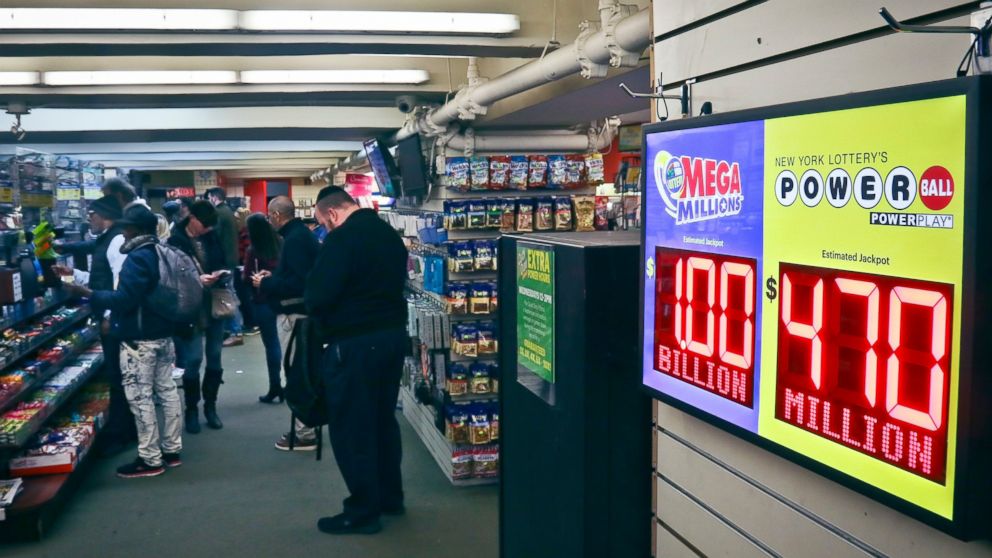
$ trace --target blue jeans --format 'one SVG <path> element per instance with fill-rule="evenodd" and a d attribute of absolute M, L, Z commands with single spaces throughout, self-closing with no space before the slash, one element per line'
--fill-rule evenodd
<path fill-rule="evenodd" d="M 252 313 L 260 331 L 265 350 L 270 390 L 279 388 L 281 384 L 282 354 L 277 326 L 277 315 L 268 304 L 252 302 Z"/>
<path fill-rule="evenodd" d="M 176 338 L 177 362 L 184 370 L 183 385 L 187 409 L 195 408 L 201 398 L 200 368 L 205 356 L 206 362 L 202 383 L 203 400 L 209 403 L 215 402 L 222 379 L 223 371 L 221 361 L 221 354 L 224 337 L 224 321 L 208 318 L 208 326 L 203 330 L 196 329 L 191 336 L 186 338 Z"/>

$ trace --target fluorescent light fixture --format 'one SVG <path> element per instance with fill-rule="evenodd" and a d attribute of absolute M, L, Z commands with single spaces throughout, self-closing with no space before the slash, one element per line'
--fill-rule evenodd
<path fill-rule="evenodd" d="M 14 8 L 12 9 L 0 9 L 0 29 L 15 30 L 232 30 L 237 28 L 238 12 L 233 10 L 205 9 L 122 9 L 100 8 Z"/>
<path fill-rule="evenodd" d="M 25 71 L 13 71 L 11 72 L 0 72 L 0 86 L 16 86 L 35 85 L 39 83 L 40 79 L 39 72 Z"/>
<path fill-rule="evenodd" d="M 517 32 L 520 27 L 519 17 L 511 14 L 479 13 L 374 11 L 317 11 L 295 10 L 252 10 L 241 12 L 240 27 L 245 30 L 262 31 L 310 31 L 372 33 L 382 32 L 393 33 L 478 34 L 502 35 Z"/>
<path fill-rule="evenodd" d="M 55 86 L 116 85 L 179 85 L 202 84 L 232 84 L 238 82 L 237 71 L 54 71 L 43 73 L 43 81 L 46 85 Z"/>
<path fill-rule="evenodd" d="M 253 84 L 420 84 L 429 80 L 429 72 L 422 70 L 253 70 L 241 72 L 241 82 Z"/>

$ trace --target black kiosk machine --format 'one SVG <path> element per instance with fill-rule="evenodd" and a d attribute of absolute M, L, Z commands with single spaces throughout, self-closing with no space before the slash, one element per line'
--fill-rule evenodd
<path fill-rule="evenodd" d="M 571 233 L 502 237 L 500 243 L 501 341 L 506 350 L 501 351 L 501 468 L 500 549 L 503 557 L 646 557 L 651 551 L 651 455 L 650 400 L 640 386 L 638 327 L 638 283 L 639 233 Z"/>
<path fill-rule="evenodd" d="M 992 237 L 992 76 L 951 80 L 645 126 L 642 281 L 643 384 L 662 401 L 930 525 L 964 539 L 989 536 L 992 453 L 992 327 L 991 323 Z"/>

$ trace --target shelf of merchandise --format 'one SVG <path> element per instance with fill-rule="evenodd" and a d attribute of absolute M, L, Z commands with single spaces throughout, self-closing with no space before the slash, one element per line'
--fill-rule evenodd
<path fill-rule="evenodd" d="M 84 320 L 90 317 L 91 313 L 88 308 L 84 308 L 71 318 L 63 322 L 59 326 L 34 340 L 29 347 L 2 367 L 6 369 L 31 356 L 50 342 Z M 44 374 L 24 386 L 21 390 L 0 402 L 0 413 L 5 412 L 21 401 L 29 394 L 59 371 L 57 366 L 51 366 Z"/>
<path fill-rule="evenodd" d="M 3 369 L 9 368 L 35 353 L 48 343 L 89 317 L 91 313 L 88 308 L 83 308 L 76 315 L 60 324 L 56 328 L 33 340 L 29 347 L 3 365 Z M 32 382 L 26 385 L 17 393 L 0 402 L 0 413 L 5 412 L 22 400 L 27 395 L 58 372 L 50 367 L 43 376 L 37 378 Z M 27 323 L 29 319 L 21 323 Z"/>
<path fill-rule="evenodd" d="M 52 291 L 55 293 L 46 298 L 42 297 L 24 301 L 13 305 L 8 305 L 6 313 L 13 315 L 0 320 L 0 329 L 5 329 L 18 324 L 38 318 L 63 305 L 69 299 L 60 291 Z"/>
<path fill-rule="evenodd" d="M 403 415 L 418 435 L 447 478 L 454 486 L 463 487 L 499 484 L 498 478 L 453 479 L 453 469 L 452 456 L 456 448 L 435 425 L 435 416 L 430 408 L 419 403 L 410 388 L 404 387 L 399 391 L 403 409 Z"/>
<path fill-rule="evenodd" d="M 51 405 L 43 412 L 38 413 L 32 420 L 24 425 L 15 435 L 16 442 L 9 444 L 0 444 L 0 450 L 9 450 L 18 448 L 24 445 L 55 413 L 62 406 L 92 378 L 102 365 L 102 355 L 74 384 L 59 392 L 58 398 L 52 401 Z M 53 366 L 53 372 L 48 375 L 49 379 L 62 370 L 67 363 L 83 354 L 95 345 L 98 337 L 94 336 L 79 346 L 80 348 L 61 360 L 57 366 Z M 36 386 L 44 385 L 41 383 Z"/>
<path fill-rule="evenodd" d="M 95 459 L 90 450 L 99 437 L 102 421 L 96 421 L 96 432 L 89 445 L 81 449 L 81 454 L 74 470 L 70 473 L 25 477 L 22 490 L 11 505 L 5 509 L 0 509 L 0 540 L 41 540 L 58 513 L 74 492 L 91 467 Z M 93 366 L 93 375 L 100 368 L 97 364 Z M 80 387 L 87 384 L 90 380 L 78 383 Z M 103 411 L 104 417 L 107 410 L 105 406 Z"/>

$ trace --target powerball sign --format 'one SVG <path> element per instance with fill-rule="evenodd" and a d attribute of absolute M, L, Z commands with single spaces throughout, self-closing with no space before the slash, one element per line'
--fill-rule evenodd
<path fill-rule="evenodd" d="M 957 449 L 963 274 L 966 96 L 955 96 L 651 133 L 645 139 L 643 383 L 668 401 L 766 440 L 946 519 L 953 520 Z"/>

